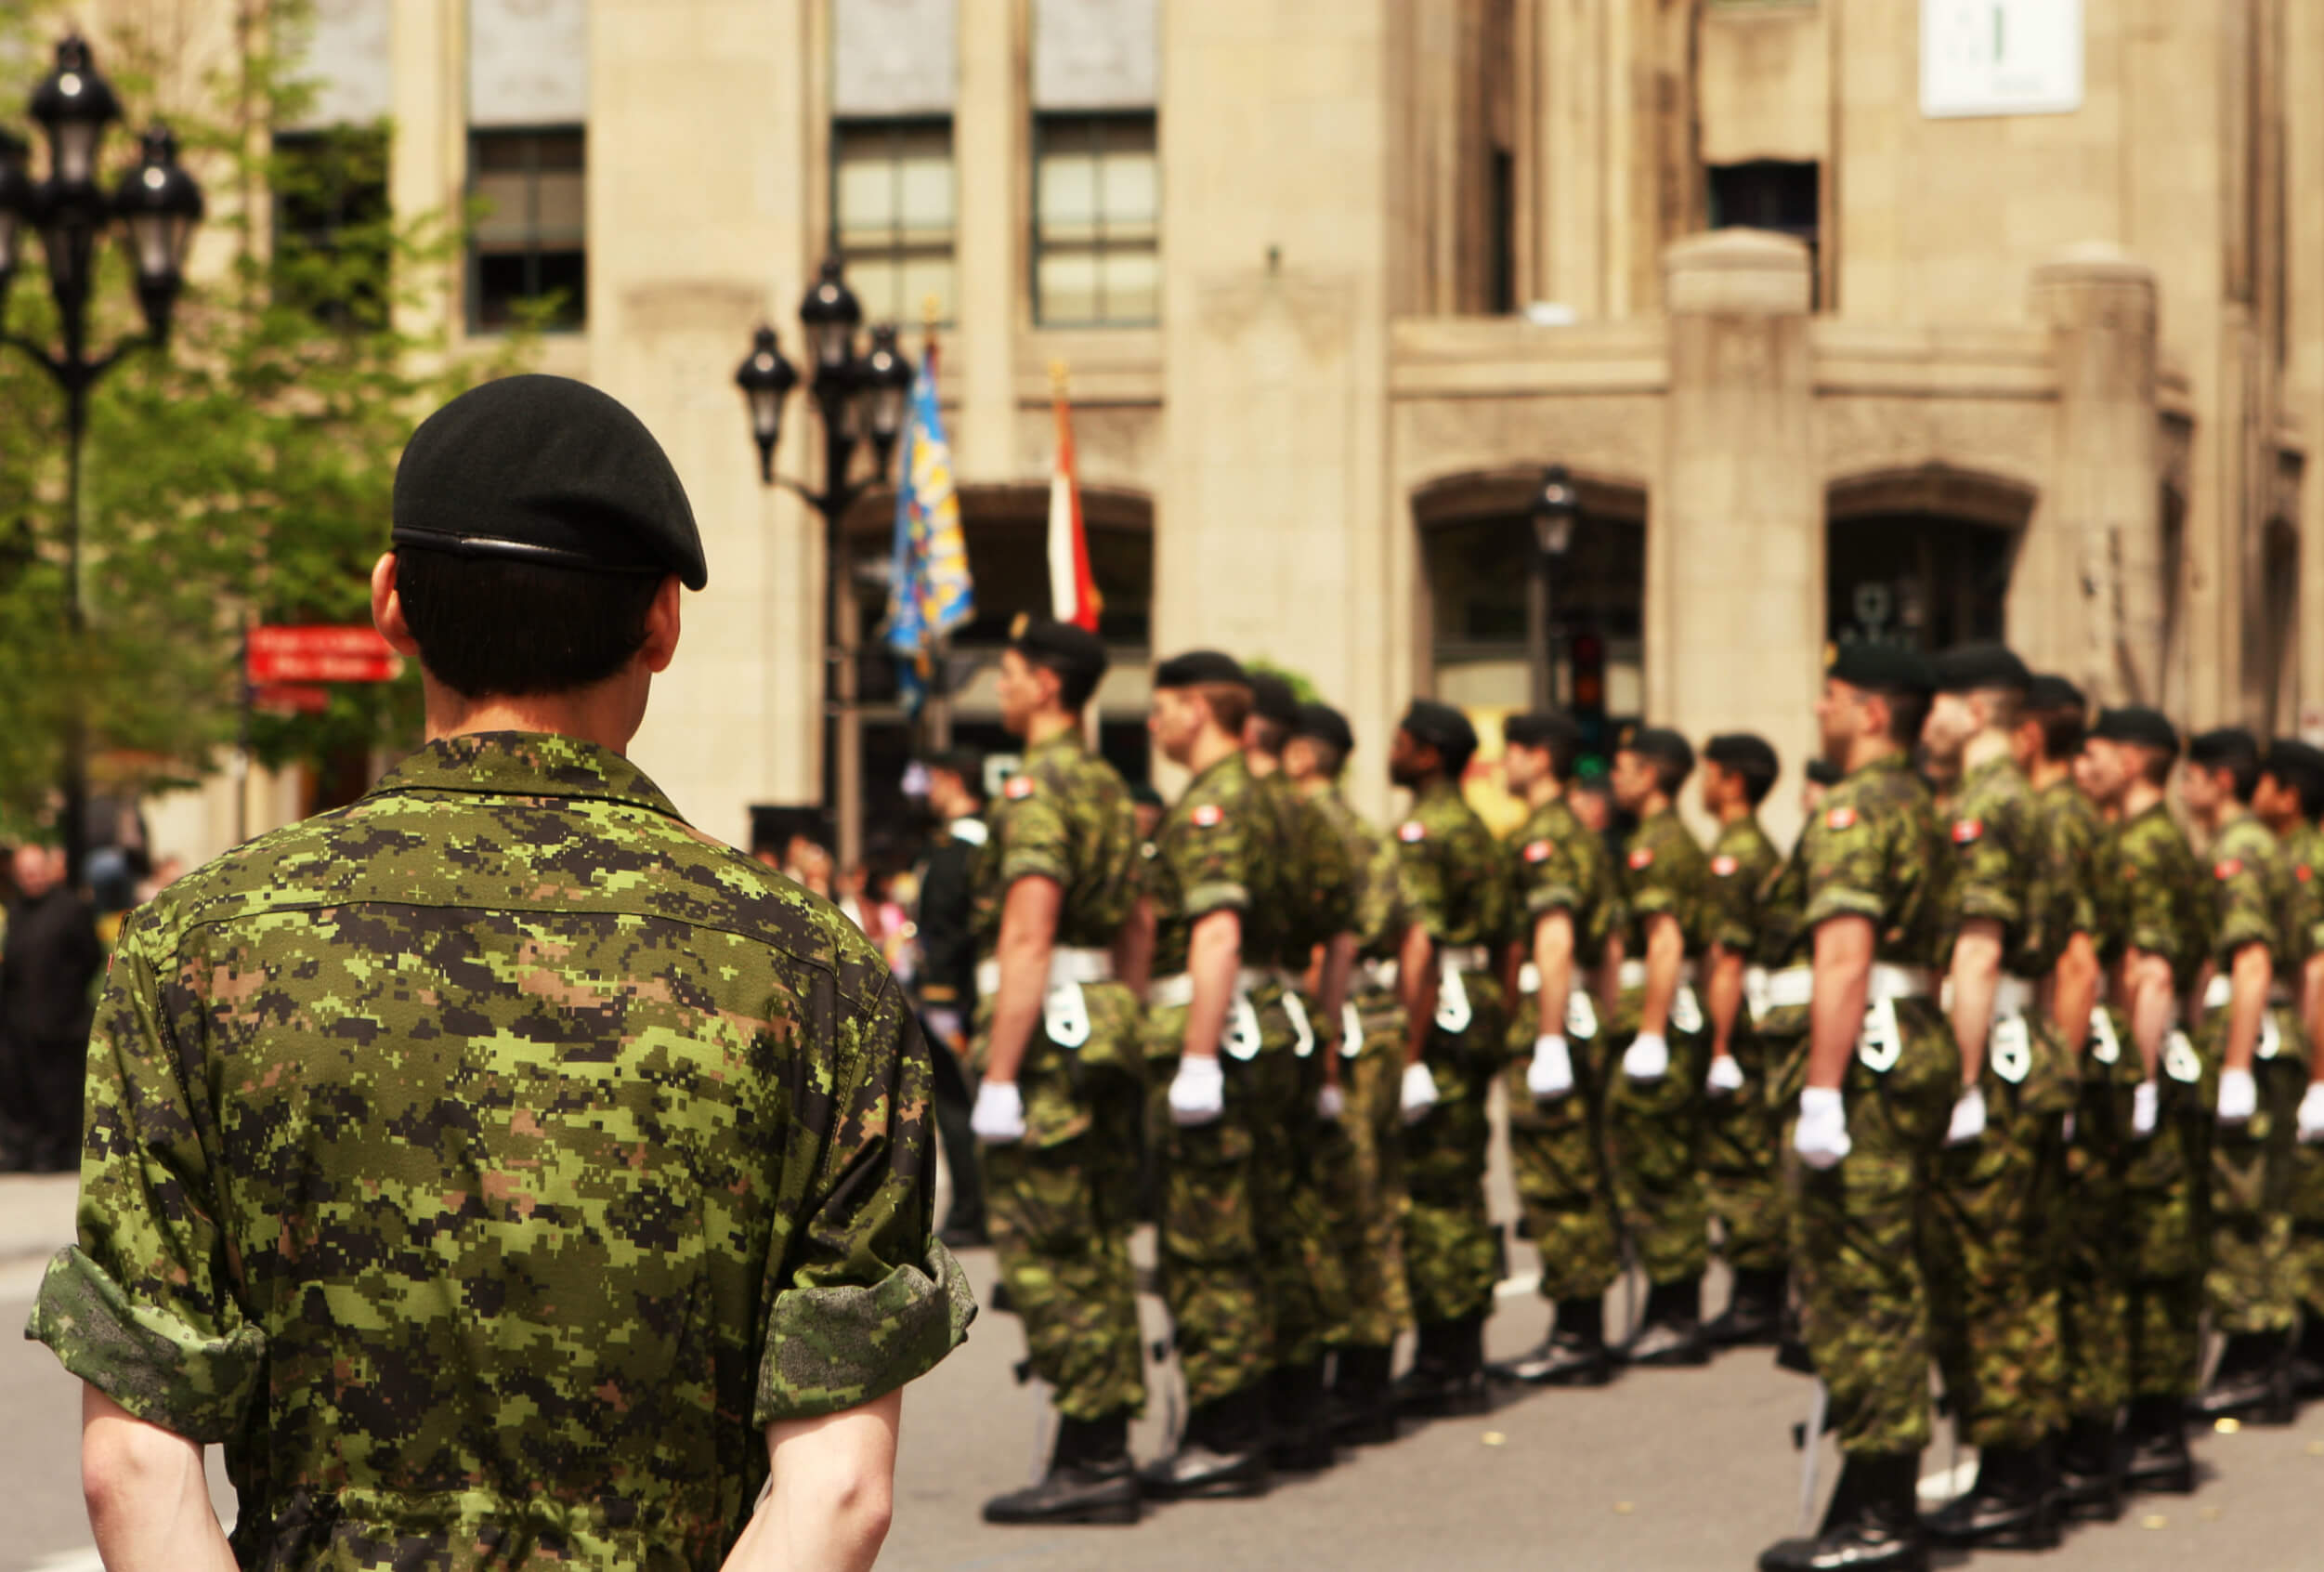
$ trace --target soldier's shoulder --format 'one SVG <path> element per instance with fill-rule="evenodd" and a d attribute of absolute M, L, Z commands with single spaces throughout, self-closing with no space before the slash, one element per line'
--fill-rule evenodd
<path fill-rule="evenodd" d="M 2255 816 L 2244 815 L 2227 827 L 2221 834 L 2214 848 L 2216 860 L 2265 858 L 2273 857 L 2278 848 L 2277 839 Z"/>

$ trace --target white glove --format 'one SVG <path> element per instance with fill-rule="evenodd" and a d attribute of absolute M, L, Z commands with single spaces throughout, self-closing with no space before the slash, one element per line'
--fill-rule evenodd
<path fill-rule="evenodd" d="M 1950 1146 L 1965 1145 L 1980 1139 L 1985 1133 L 1987 1124 L 1987 1109 L 1981 1088 L 1973 1086 L 1964 1089 L 1954 1106 L 1944 1145 Z"/>
<path fill-rule="evenodd" d="M 1842 1094 L 1837 1088 L 1808 1088 L 1801 1092 L 1798 1119 L 1793 1142 L 1795 1153 L 1813 1169 L 1828 1170 L 1846 1158 L 1851 1151 Z"/>
<path fill-rule="evenodd" d="M 1713 1056 L 1706 1077 L 1705 1085 L 1708 1094 L 1714 1097 L 1725 1097 L 1742 1090 L 1746 1081 L 1739 1063 L 1730 1053 Z"/>
<path fill-rule="evenodd" d="M 1573 1090 L 1573 1074 L 1568 1043 L 1561 1035 L 1548 1034 L 1536 1037 L 1526 1076 L 1528 1089 L 1536 1100 L 1560 1099 Z"/>
<path fill-rule="evenodd" d="M 2311 1144 L 2324 1140 L 2324 1082 L 2311 1082 L 2303 1096 L 2297 1114 L 2297 1136 L 2302 1144 Z"/>
<path fill-rule="evenodd" d="M 1404 1073 L 1401 1087 L 1402 1118 L 1406 1124 L 1417 1123 L 1434 1107 L 1438 1099 L 1432 1074 L 1425 1063 L 1417 1063 L 1407 1067 Z"/>
<path fill-rule="evenodd" d="M 1624 1074 L 1633 1081 L 1646 1082 L 1660 1081 L 1669 1070 L 1669 1052 L 1665 1039 L 1660 1034 L 1639 1033 L 1625 1053 L 1623 1063 Z"/>
<path fill-rule="evenodd" d="M 2229 1068 L 2221 1072 L 2215 1112 L 2219 1123 L 2233 1124 L 2246 1123 L 2256 1111 L 2256 1083 L 2251 1071 Z"/>
<path fill-rule="evenodd" d="M 1021 1140 L 1026 1133 L 1022 1098 L 1019 1089 L 1013 1081 L 997 1081 L 986 1080 L 980 1082 L 971 1119 L 972 1131 L 980 1140 L 991 1144 L 1009 1144 Z"/>
<path fill-rule="evenodd" d="M 1335 1084 L 1326 1084 L 1319 1088 L 1316 1102 L 1316 1115 L 1327 1123 L 1339 1121 L 1345 1107 L 1345 1097 L 1342 1089 Z"/>
<path fill-rule="evenodd" d="M 2135 1087 L 2132 1112 L 2132 1132 L 2135 1139 L 2146 1139 L 2154 1133 L 2159 1119 L 2159 1088 L 2156 1082 L 2148 1080 Z"/>
<path fill-rule="evenodd" d="M 1216 1057 L 1189 1055 L 1183 1055 L 1167 1094 L 1172 1121 L 1179 1126 L 1198 1126 L 1217 1120 L 1223 1113 L 1223 1068 Z"/>

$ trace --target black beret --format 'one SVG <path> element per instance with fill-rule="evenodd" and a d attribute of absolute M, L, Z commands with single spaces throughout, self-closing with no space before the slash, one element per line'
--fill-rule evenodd
<path fill-rule="evenodd" d="M 1999 643 L 1987 641 L 1959 645 L 1935 657 L 1932 662 L 1936 691 L 1955 694 L 1982 689 L 2009 688 L 2023 692 L 2030 688 L 2033 675 L 2018 656 Z"/>
<path fill-rule="evenodd" d="M 1926 656 L 1913 648 L 1895 645 L 1857 641 L 1838 646 L 1829 665 L 1828 675 L 1853 687 L 1882 691 L 1916 693 L 1925 696 L 1936 690 L 1936 677 Z"/>
<path fill-rule="evenodd" d="M 2140 745 L 2157 749 L 2175 757 L 2180 742 L 2175 729 L 2162 714 L 2150 708 L 2134 707 L 2102 709 L 2091 729 L 2092 737 L 2116 742 Z"/>
<path fill-rule="evenodd" d="M 1542 711 L 1510 715 L 1504 724 L 1504 739 L 1508 745 L 1556 750 L 1578 745 L 1580 730 L 1571 717 L 1559 711 Z"/>
<path fill-rule="evenodd" d="M 528 373 L 489 382 L 454 399 L 422 422 L 401 455 L 394 483 L 392 540 L 396 544 L 463 557 L 515 560 L 597 572 L 676 575 L 687 589 L 702 590 L 708 576 L 699 533 L 680 480 L 659 444 L 633 414 L 607 394 L 575 380 Z"/>
<path fill-rule="evenodd" d="M 1210 684 L 1249 685 L 1249 679 L 1243 668 L 1233 657 L 1215 650 L 1199 649 L 1181 654 L 1161 662 L 1153 670 L 1152 686 L 1156 688 L 1176 688 Z"/>
<path fill-rule="evenodd" d="M 2259 744 L 2252 733 L 2239 727 L 2220 727 L 2199 734 L 2189 740 L 2187 751 L 2189 761 L 2207 767 L 2234 766 L 2255 764 L 2260 756 Z"/>
<path fill-rule="evenodd" d="M 1825 758 L 1819 756 L 1810 760 L 1805 767 L 1804 774 L 1808 782 L 1827 788 L 1836 785 L 1845 778 L 1845 773 L 1840 767 Z"/>
<path fill-rule="evenodd" d="M 1074 624 L 1045 618 L 1021 617 L 1012 629 L 1009 646 L 1029 662 L 1067 675 L 1084 675 L 1093 683 L 1103 675 L 1109 663 L 1103 644 L 1094 633 Z"/>
<path fill-rule="evenodd" d="M 1780 774 L 1780 763 L 1775 749 L 1762 738 L 1751 733 L 1729 733 L 1713 737 L 1704 744 L 1704 756 L 1712 762 L 1742 774 L 1760 774 L 1771 779 Z"/>
<path fill-rule="evenodd" d="M 1299 714 L 1299 702 L 1290 684 L 1276 674 L 1262 671 L 1249 674 L 1248 683 L 1252 692 L 1252 712 L 1260 718 L 1287 728 L 1296 725 Z"/>
<path fill-rule="evenodd" d="M 2061 675 L 2041 674 L 2034 676 L 2027 689 L 2026 707 L 2038 712 L 2073 711 L 2083 712 L 2088 708 L 2085 696 L 2078 687 Z"/>
<path fill-rule="evenodd" d="M 2265 772 L 2277 775 L 2278 779 L 2290 782 L 2303 777 L 2311 782 L 2324 781 L 2324 751 L 2301 740 L 2289 738 L 2273 740 L 2268 743 L 2263 767 Z"/>
<path fill-rule="evenodd" d="M 1350 724 L 1342 714 L 1330 706 L 1320 702 L 1307 702 L 1299 705 L 1290 729 L 1290 736 L 1308 738 L 1325 744 L 1344 755 L 1354 751 L 1354 740 Z"/>
<path fill-rule="evenodd" d="M 1691 772 L 1695 762 L 1693 750 L 1682 734 L 1667 728 L 1640 727 L 1625 729 L 1617 745 L 1617 751 L 1631 752 L 1686 772 Z"/>
<path fill-rule="evenodd" d="M 1399 727 L 1418 742 L 1467 757 L 1474 753 L 1478 741 L 1473 727 L 1465 714 L 1455 707 L 1433 701 L 1416 698 L 1410 704 Z"/>

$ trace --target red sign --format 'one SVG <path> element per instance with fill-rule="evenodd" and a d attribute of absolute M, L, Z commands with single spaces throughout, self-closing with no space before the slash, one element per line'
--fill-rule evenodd
<path fill-rule="evenodd" d="M 279 684 L 254 687 L 251 701 L 256 709 L 272 714 L 321 714 L 329 708 L 330 693 L 326 688 Z"/>
<path fill-rule="evenodd" d="M 300 684 L 391 681 L 400 675 L 402 662 L 374 628 L 357 626 L 263 626 L 251 629 L 247 645 L 246 678 L 255 685 Z"/>

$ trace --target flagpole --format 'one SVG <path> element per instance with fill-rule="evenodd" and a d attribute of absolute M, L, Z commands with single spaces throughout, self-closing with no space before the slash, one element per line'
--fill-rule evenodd
<path fill-rule="evenodd" d="M 939 634 L 933 639 L 930 680 L 921 720 L 926 745 L 932 751 L 949 749 L 952 740 L 952 710 L 948 678 L 949 634 Z M 934 389 L 938 367 L 937 326 L 941 314 L 941 300 L 934 292 L 925 295 L 921 303 L 923 333 L 923 369 Z"/>

